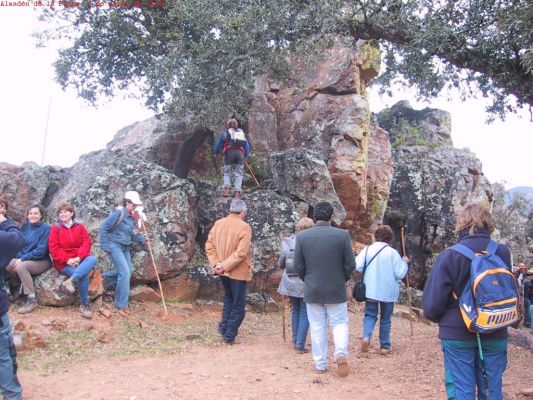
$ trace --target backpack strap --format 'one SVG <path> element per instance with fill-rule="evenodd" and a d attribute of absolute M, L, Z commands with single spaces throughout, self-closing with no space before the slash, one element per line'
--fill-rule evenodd
<path fill-rule="evenodd" d="M 463 255 L 471 260 L 473 260 L 476 256 L 476 255 L 470 248 L 465 245 L 458 243 L 449 248 Z"/>
<path fill-rule="evenodd" d="M 496 242 L 491 240 L 488 245 L 486 249 L 486 251 L 490 254 L 496 254 L 496 252 L 498 248 L 499 244 Z"/>
<path fill-rule="evenodd" d="M 123 207 L 120 208 L 121 213 L 119 217 L 115 222 L 112 227 L 112 229 L 114 229 L 121 223 L 125 216 L 125 208 Z"/>

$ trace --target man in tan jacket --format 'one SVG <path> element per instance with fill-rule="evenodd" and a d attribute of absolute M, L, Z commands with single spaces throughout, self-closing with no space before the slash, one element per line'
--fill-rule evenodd
<path fill-rule="evenodd" d="M 223 336 L 223 341 L 228 344 L 235 344 L 235 338 L 245 315 L 245 304 L 246 282 L 251 280 L 252 275 L 251 266 L 251 256 L 250 251 L 252 232 L 250 225 L 244 221 L 247 209 L 244 201 L 240 199 L 232 199 L 230 207 L 230 213 L 227 217 L 217 220 L 209 233 L 205 248 L 210 266 L 214 275 L 220 276 L 224 289 L 224 304 L 222 318 L 217 331 Z"/>

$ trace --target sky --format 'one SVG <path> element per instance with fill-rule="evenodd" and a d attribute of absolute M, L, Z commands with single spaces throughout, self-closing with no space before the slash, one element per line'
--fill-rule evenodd
<path fill-rule="evenodd" d="M 26 161 L 33 161 L 41 165 L 57 165 L 70 168 L 83 154 L 104 148 L 120 128 L 150 117 L 154 114 L 143 106 L 143 100 L 117 98 L 106 100 L 96 109 L 77 97 L 74 90 L 63 91 L 55 81 L 52 63 L 56 57 L 56 50 L 51 48 L 37 49 L 31 33 L 39 29 L 40 25 L 36 18 L 38 13 L 33 7 L 0 7 L 0 52 L 2 59 L 0 66 L 0 86 L 2 93 L 0 97 L 0 130 L 3 141 L 0 147 L 0 161 L 20 165 Z M 491 182 L 504 182 L 507 189 L 520 186 L 533 187 L 533 176 L 531 162 L 533 143 L 533 123 L 529 121 L 529 112 L 525 111 L 518 115 L 509 115 L 505 122 L 498 121 L 490 125 L 486 125 L 485 103 L 480 100 L 470 100 L 464 103 L 459 100 L 450 101 L 444 97 L 426 102 L 417 102 L 409 91 L 397 90 L 393 98 L 379 95 L 372 89 L 369 95 L 371 111 L 376 112 L 406 98 L 416 110 L 428 107 L 443 109 L 450 112 L 452 117 L 452 138 L 455 148 L 470 148 L 483 163 L 483 172 Z"/>

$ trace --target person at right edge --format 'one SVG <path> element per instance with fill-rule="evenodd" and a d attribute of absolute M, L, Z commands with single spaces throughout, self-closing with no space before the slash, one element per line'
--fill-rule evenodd
<path fill-rule="evenodd" d="M 463 400 L 475 400 L 477 391 L 477 400 L 487 400 L 486 389 L 482 374 L 482 367 L 476 335 L 468 330 L 462 318 L 457 300 L 453 297 L 452 292 L 462 293 L 470 278 L 470 259 L 449 248 L 439 254 L 431 271 L 423 293 L 423 311 L 426 318 L 438 324 L 444 359 L 445 379 L 445 386 L 448 399 Z M 476 253 L 486 250 L 490 240 L 490 236 L 494 229 L 494 224 L 489 210 L 481 204 L 472 204 L 465 207 L 458 215 L 455 229 L 460 238 L 458 242 L 466 246 Z M 489 384 L 489 400 L 503 400 L 502 377 L 507 365 L 507 354 L 508 336 L 506 327 L 487 334 L 480 333 L 481 344 L 486 372 Z M 511 266 L 511 255 L 507 246 L 499 243 L 496 253 L 507 266 Z"/>
<path fill-rule="evenodd" d="M 241 199 L 232 199 L 230 206 L 230 211 L 229 215 L 216 221 L 210 231 L 205 246 L 206 254 L 214 275 L 220 276 L 224 290 L 223 309 L 221 321 L 217 331 L 222 335 L 224 343 L 231 345 L 235 344 L 239 328 L 245 316 L 245 307 L 246 283 L 252 279 L 251 260 L 251 248 L 252 230 L 250 225 L 245 220 L 247 209 L 245 202 Z"/>
<path fill-rule="evenodd" d="M 8 316 L 9 302 L 8 295 L 4 289 L 4 281 L 5 269 L 10 262 L 24 246 L 24 236 L 15 223 L 6 218 L 7 202 L 0 198 L 0 392 L 5 400 L 22 400 L 22 388 L 17 378 L 17 374 L 16 352 Z"/>
<path fill-rule="evenodd" d="M 337 372 L 340 377 L 346 377 L 349 373 L 348 357 L 349 325 L 346 290 L 345 284 L 349 279 L 355 267 L 355 259 L 352 251 L 350 234 L 345 230 L 337 228 L 331 226 L 333 211 L 332 205 L 327 202 L 318 202 L 314 208 L 314 217 L 316 224 L 312 227 L 297 233 L 296 238 L 294 257 L 294 267 L 301 279 L 305 282 L 304 295 L 311 334 L 311 346 L 316 372 L 322 374 L 326 372 L 328 365 L 328 346 L 327 325 L 328 319 L 331 329 L 335 348 L 334 359 L 337 365 Z"/>

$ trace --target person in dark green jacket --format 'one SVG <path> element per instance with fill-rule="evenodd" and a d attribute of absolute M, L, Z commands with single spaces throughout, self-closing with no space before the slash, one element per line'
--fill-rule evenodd
<path fill-rule="evenodd" d="M 328 319 L 333 332 L 334 343 L 335 347 L 334 358 L 339 376 L 344 377 L 348 375 L 349 369 L 347 360 L 348 354 L 348 342 L 349 338 L 347 300 L 345 283 L 349 280 L 352 273 L 355 268 L 355 259 L 352 251 L 350 234 L 346 231 L 331 226 L 333 211 L 332 205 L 326 201 L 315 204 L 314 213 L 315 225 L 311 228 L 299 232 L 296 236 L 294 260 L 294 267 L 300 277 L 305 282 L 304 295 L 311 332 L 312 352 L 317 373 L 324 373 L 328 366 L 327 356 L 328 350 L 328 342 L 326 329 Z"/>

